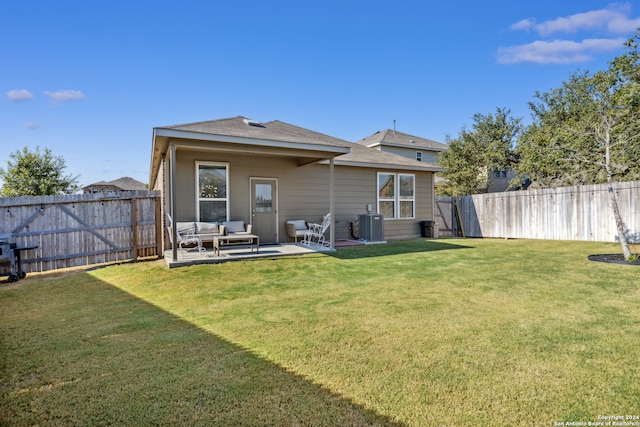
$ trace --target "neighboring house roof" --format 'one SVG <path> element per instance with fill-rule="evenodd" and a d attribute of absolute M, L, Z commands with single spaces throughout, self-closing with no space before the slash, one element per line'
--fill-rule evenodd
<path fill-rule="evenodd" d="M 392 153 L 386 152 L 356 144 L 350 143 L 351 151 L 348 153 L 335 158 L 335 165 L 365 167 L 398 169 L 409 170 L 419 170 L 424 171 L 439 172 L 445 170 L 436 165 L 424 162 L 420 162 L 410 158 Z"/>
<path fill-rule="evenodd" d="M 128 177 L 123 177 L 109 182 L 103 181 L 92 183 L 82 188 L 85 189 L 93 187 L 115 187 L 123 191 L 128 191 L 145 190 L 145 184 L 132 178 Z"/>
<path fill-rule="evenodd" d="M 383 131 L 379 131 L 356 142 L 358 144 L 373 148 L 378 147 L 381 145 L 392 146 L 433 151 L 447 151 L 449 145 L 427 139 L 388 129 Z"/>

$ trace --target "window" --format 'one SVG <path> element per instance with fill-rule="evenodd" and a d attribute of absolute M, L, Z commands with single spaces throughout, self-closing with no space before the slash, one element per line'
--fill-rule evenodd
<path fill-rule="evenodd" d="M 502 169 L 494 169 L 494 177 L 497 178 L 506 178 L 507 174 L 507 172 L 505 168 L 500 168 Z"/>
<path fill-rule="evenodd" d="M 228 220 L 228 164 L 196 162 L 196 169 L 197 213 L 199 221 L 214 222 L 223 222 Z"/>
<path fill-rule="evenodd" d="M 417 153 L 416 151 L 416 160 L 421 162 L 422 160 L 422 152 L 418 151 Z"/>
<path fill-rule="evenodd" d="M 272 193 L 273 185 L 271 184 L 255 184 L 255 211 L 258 213 L 273 213 L 273 197 Z"/>
<path fill-rule="evenodd" d="M 378 212 L 384 215 L 385 219 L 407 219 L 415 217 L 415 175 L 411 174 L 404 174 L 382 173 L 378 173 Z"/>

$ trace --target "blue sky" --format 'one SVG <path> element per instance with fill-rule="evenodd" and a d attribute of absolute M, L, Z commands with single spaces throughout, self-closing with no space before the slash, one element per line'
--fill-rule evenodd
<path fill-rule="evenodd" d="M 381 129 L 393 128 L 394 119 L 399 131 L 444 142 L 447 135 L 457 136 L 462 127 L 471 125 L 474 113 L 491 113 L 498 107 L 510 108 L 514 116 L 529 119 L 528 103 L 536 92 L 558 87 L 574 71 L 603 69 L 611 59 L 624 52 L 622 45 L 640 26 L 640 5 L 624 2 L 590 1 L 456 1 L 444 2 L 356 0 L 312 2 L 288 1 L 168 1 L 142 2 L 113 0 L 108 2 L 22 0 L 0 5 L 0 95 L 0 167 L 6 167 L 9 154 L 25 146 L 47 148 L 66 159 L 68 173 L 79 175 L 80 185 L 127 176 L 148 182 L 152 127 L 245 115 L 259 121 L 279 120 L 354 142 Z"/>

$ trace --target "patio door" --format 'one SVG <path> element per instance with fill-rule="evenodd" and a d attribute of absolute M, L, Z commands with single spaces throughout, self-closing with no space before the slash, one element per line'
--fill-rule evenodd
<path fill-rule="evenodd" d="M 278 243 L 278 213 L 277 209 L 278 203 L 277 179 L 271 178 L 250 178 L 251 194 L 251 221 L 253 229 L 253 233 L 259 236 L 261 244 Z"/>

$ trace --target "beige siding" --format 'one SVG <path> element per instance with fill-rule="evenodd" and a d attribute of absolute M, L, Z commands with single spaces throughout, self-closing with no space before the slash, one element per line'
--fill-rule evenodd
<path fill-rule="evenodd" d="M 416 153 L 421 151 L 422 155 L 422 162 L 434 164 L 437 163 L 439 152 L 437 151 L 431 151 L 426 148 L 416 147 L 415 149 L 396 147 L 391 147 L 385 146 L 381 148 L 381 151 L 392 153 L 398 155 L 416 160 Z"/>
<path fill-rule="evenodd" d="M 285 222 L 290 219 L 302 219 L 318 223 L 329 210 L 330 189 L 329 184 L 329 166 L 316 164 L 303 166 L 298 166 L 296 159 L 283 157 L 252 156 L 201 151 L 178 150 L 176 163 L 177 169 L 177 221 L 188 221 L 196 218 L 196 188 L 195 173 L 196 161 L 229 163 L 230 185 L 230 219 L 250 222 L 250 188 L 249 177 L 276 178 L 278 182 L 279 206 L 278 204 L 279 242 L 287 242 Z M 349 225 L 360 214 L 367 213 L 367 204 L 371 204 L 375 213 L 377 169 L 335 166 L 335 193 L 336 239 L 351 239 Z M 432 172 L 408 172 L 416 174 L 416 218 L 411 220 L 385 220 L 385 238 L 389 240 L 419 236 L 418 220 L 433 219 L 432 192 Z"/>

